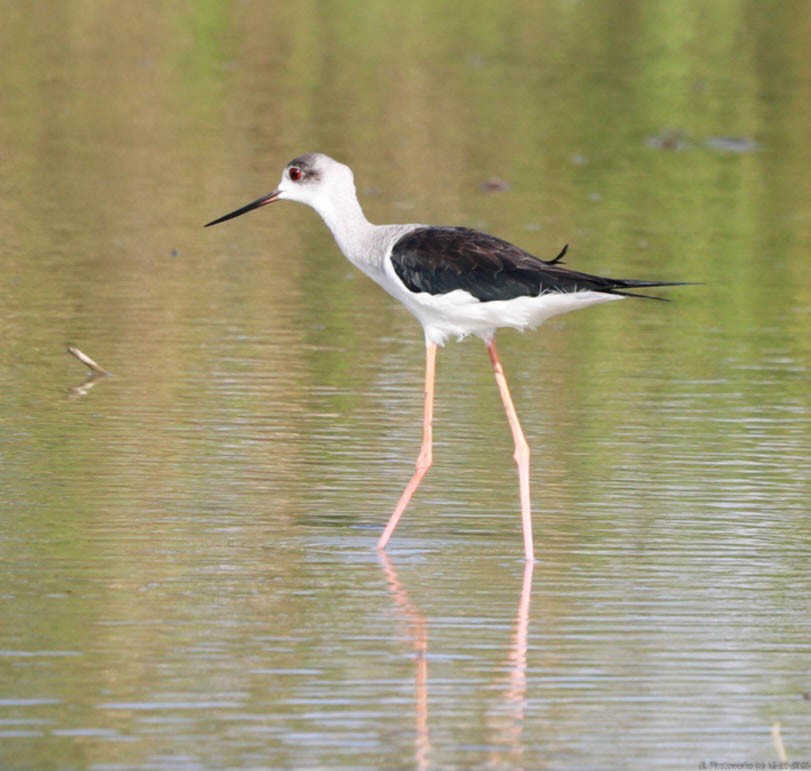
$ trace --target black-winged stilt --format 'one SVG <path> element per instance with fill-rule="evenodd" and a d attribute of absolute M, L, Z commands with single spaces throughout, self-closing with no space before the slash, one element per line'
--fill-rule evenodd
<path fill-rule="evenodd" d="M 401 516 L 432 463 L 432 427 L 436 352 L 452 336 L 478 335 L 486 345 L 514 441 L 518 472 L 525 559 L 534 560 L 530 497 L 529 448 L 518 419 L 494 341 L 495 330 L 504 327 L 519 329 L 534 328 L 550 317 L 600 303 L 628 297 L 649 297 L 626 291 L 639 288 L 677 285 L 683 282 L 642 281 L 607 278 L 574 271 L 561 264 L 566 247 L 552 260 L 544 261 L 503 240 L 470 228 L 409 224 L 373 225 L 367 220 L 358 201 L 352 169 L 321 153 L 298 156 L 284 168 L 279 186 L 273 192 L 206 224 L 212 226 L 278 200 L 291 200 L 310 205 L 322 217 L 346 257 L 413 313 L 423 326 L 426 346 L 425 395 L 422 444 L 414 473 L 399 500 L 376 546 L 384 550 Z"/>

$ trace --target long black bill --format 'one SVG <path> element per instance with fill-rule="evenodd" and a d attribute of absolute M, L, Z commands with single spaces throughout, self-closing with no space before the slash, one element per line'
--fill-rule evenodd
<path fill-rule="evenodd" d="M 274 191 L 238 209 L 205 224 L 205 228 L 234 218 L 260 207 L 276 201 L 280 195 L 279 191 Z"/>

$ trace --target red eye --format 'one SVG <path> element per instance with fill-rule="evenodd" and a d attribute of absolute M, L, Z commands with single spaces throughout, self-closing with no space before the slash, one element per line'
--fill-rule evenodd
<path fill-rule="evenodd" d="M 288 174 L 290 179 L 295 182 L 299 181 L 303 178 L 303 173 L 301 169 L 297 167 L 293 166 L 289 170 Z"/>

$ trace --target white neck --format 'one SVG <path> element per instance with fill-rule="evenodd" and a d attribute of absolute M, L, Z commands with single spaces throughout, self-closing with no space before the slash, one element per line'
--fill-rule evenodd
<path fill-rule="evenodd" d="M 332 233 L 340 249 L 349 260 L 356 264 L 366 257 L 369 240 L 375 228 L 366 218 L 353 188 L 339 196 L 334 195 L 321 197 L 311 204 L 320 215 Z"/>

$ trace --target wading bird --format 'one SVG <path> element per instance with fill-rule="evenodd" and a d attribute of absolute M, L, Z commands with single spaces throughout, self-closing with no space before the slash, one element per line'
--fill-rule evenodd
<path fill-rule="evenodd" d="M 553 260 L 542 260 L 501 239 L 473 229 L 419 224 L 371 225 L 359 204 L 351 168 L 321 153 L 311 153 L 295 158 L 284 168 L 279 186 L 272 192 L 205 225 L 215 225 L 281 199 L 308 204 L 321 216 L 345 257 L 400 302 L 422 323 L 426 347 L 425 392 L 422 444 L 414 472 L 376 545 L 383 550 L 408 504 L 432 463 L 432 427 L 436 353 L 449 337 L 475 334 L 485 342 L 513 437 L 518 471 L 525 559 L 534 560 L 530 497 L 529 448 L 519 422 L 493 338 L 498 328 L 532 329 L 555 315 L 630 296 L 660 299 L 627 291 L 647 287 L 670 286 L 682 283 L 604 278 L 571 270 L 562 264 L 566 246 Z"/>

